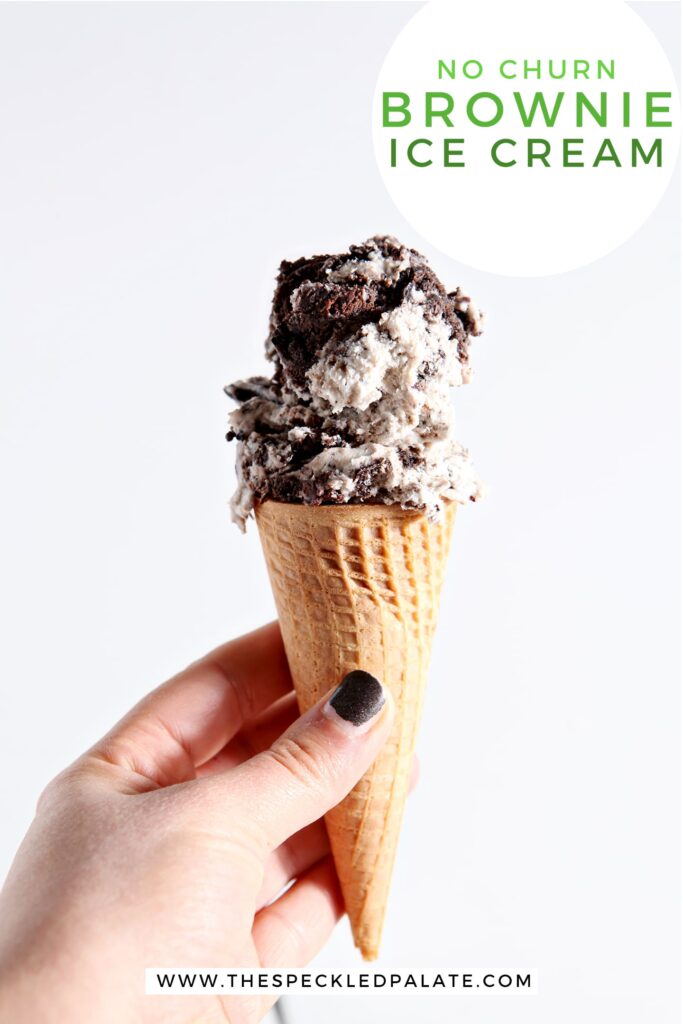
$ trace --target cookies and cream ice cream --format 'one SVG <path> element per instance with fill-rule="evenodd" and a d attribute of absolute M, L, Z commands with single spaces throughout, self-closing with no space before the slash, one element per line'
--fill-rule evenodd
<path fill-rule="evenodd" d="M 450 389 L 469 382 L 471 337 L 481 334 L 481 315 L 460 288 L 448 294 L 421 254 L 388 236 L 376 236 L 340 255 L 323 255 L 280 264 L 265 354 L 274 366 L 272 377 L 255 377 L 229 385 L 225 391 L 239 406 L 230 416 L 229 440 L 238 439 L 237 462 L 238 488 L 232 500 L 233 517 L 242 528 L 255 503 L 266 499 L 305 504 L 380 503 L 425 510 L 431 518 L 438 517 L 443 500 L 476 501 L 482 490 L 466 449 L 455 438 Z"/>

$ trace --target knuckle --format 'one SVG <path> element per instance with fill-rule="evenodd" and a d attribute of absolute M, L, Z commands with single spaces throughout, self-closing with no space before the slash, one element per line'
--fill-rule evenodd
<path fill-rule="evenodd" d="M 61 778 L 58 776 L 48 782 L 41 791 L 36 802 L 36 814 L 41 812 L 58 798 L 61 792 Z"/>
<path fill-rule="evenodd" d="M 265 753 L 280 769 L 285 771 L 294 781 L 305 786 L 316 785 L 327 785 L 334 773 L 334 764 L 329 752 L 309 734 L 304 733 L 299 736 L 283 736 Z"/>
<path fill-rule="evenodd" d="M 47 807 L 53 806 L 65 800 L 71 800 L 80 777 L 77 765 L 72 765 L 63 770 L 46 784 L 40 793 L 36 802 L 36 813 L 43 811 Z"/>
<path fill-rule="evenodd" d="M 277 943 L 278 947 L 277 954 L 278 962 L 290 964 L 294 966 L 306 963 L 309 959 L 306 939 L 300 927 L 295 919 L 280 911 L 276 904 L 269 908 L 269 912 L 277 923 Z"/>

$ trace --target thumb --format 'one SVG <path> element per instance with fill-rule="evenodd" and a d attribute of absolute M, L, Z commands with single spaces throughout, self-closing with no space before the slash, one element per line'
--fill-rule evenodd
<path fill-rule="evenodd" d="M 295 722 L 268 748 L 223 777 L 233 797 L 248 810 L 253 823 L 263 837 L 268 851 L 277 847 L 293 834 L 319 818 L 344 798 L 372 763 L 389 735 L 394 706 L 389 691 L 370 673 L 357 670 L 346 675 L 340 685 Z"/>

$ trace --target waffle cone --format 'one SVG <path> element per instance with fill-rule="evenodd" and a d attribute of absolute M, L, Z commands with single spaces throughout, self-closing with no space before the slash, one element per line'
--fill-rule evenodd
<path fill-rule="evenodd" d="M 450 502 L 439 522 L 429 522 L 424 514 L 383 505 L 305 506 L 268 501 L 256 507 L 256 516 L 300 710 L 305 712 L 350 671 L 361 668 L 377 676 L 391 691 L 396 709 L 391 735 L 374 763 L 347 797 L 325 816 L 330 843 L 355 943 L 367 961 L 377 958 L 402 817 L 411 776 L 414 750 L 441 590 L 456 506 Z"/>

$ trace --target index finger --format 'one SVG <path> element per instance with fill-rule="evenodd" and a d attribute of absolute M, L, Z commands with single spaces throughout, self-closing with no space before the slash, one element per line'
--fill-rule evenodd
<path fill-rule="evenodd" d="M 231 740 L 244 724 L 293 688 L 278 623 L 274 622 L 219 647 L 147 695 L 89 752 L 90 756 L 127 769 L 156 786 L 166 786 L 194 778 L 197 768 L 213 757 Z"/>

